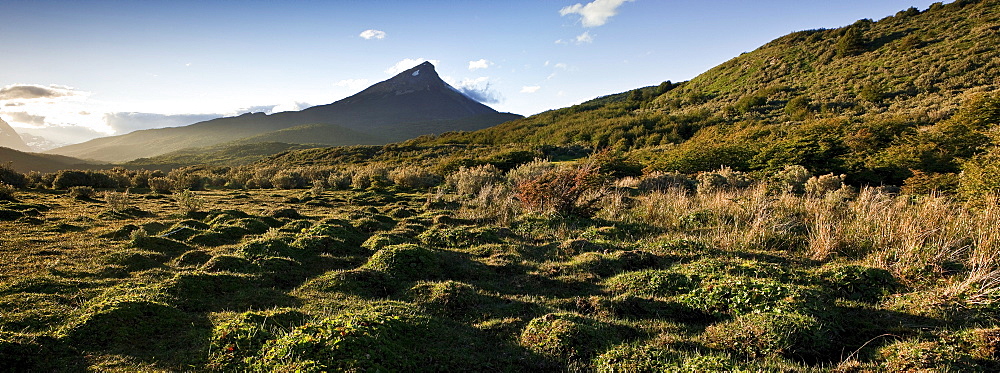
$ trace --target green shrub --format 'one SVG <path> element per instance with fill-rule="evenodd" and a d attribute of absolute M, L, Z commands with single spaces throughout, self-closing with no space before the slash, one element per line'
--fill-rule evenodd
<path fill-rule="evenodd" d="M 131 198 L 128 189 L 124 192 L 120 192 L 108 191 L 104 192 L 104 200 L 110 210 L 114 212 L 123 212 L 132 207 Z"/>
<path fill-rule="evenodd" d="M 478 193 L 486 185 L 500 182 L 502 173 L 499 169 L 492 165 L 482 165 L 473 167 L 462 167 L 458 170 L 445 178 L 446 185 L 451 189 L 462 195 L 473 195 Z"/>
<path fill-rule="evenodd" d="M 24 188 L 28 186 L 28 178 L 23 174 L 14 170 L 11 162 L 0 163 L 0 184 L 5 184 L 17 188 Z"/>
<path fill-rule="evenodd" d="M 96 195 L 96 191 L 92 187 L 88 186 L 73 186 L 68 189 L 68 195 L 73 198 L 82 200 L 85 199 L 89 199 Z"/>
<path fill-rule="evenodd" d="M 0 200 L 13 201 L 17 200 L 15 199 L 16 188 L 10 185 L 0 181 Z"/>
<path fill-rule="evenodd" d="M 639 181 L 637 189 L 643 192 L 664 191 L 668 191 L 672 189 L 677 189 L 691 192 L 696 189 L 697 182 L 686 176 L 677 172 L 672 172 L 668 173 L 657 171 L 643 175 Z"/>
<path fill-rule="evenodd" d="M 696 287 L 699 281 L 698 277 L 673 272 L 666 270 L 658 270 L 651 269 L 639 271 L 627 272 L 615 276 L 605 281 L 604 286 L 614 294 L 667 297 L 687 292 Z"/>
<path fill-rule="evenodd" d="M 65 170 L 57 172 L 52 184 L 55 189 L 66 189 L 75 186 L 93 186 L 93 183 L 90 177 L 86 172 L 75 170 Z"/>
<path fill-rule="evenodd" d="M 204 199 L 198 196 L 190 190 L 185 190 L 181 192 L 174 193 L 173 198 L 177 203 L 181 211 L 188 214 L 197 212 L 203 208 L 205 204 Z"/>
<path fill-rule="evenodd" d="M 538 354 L 564 362 L 579 359 L 588 359 L 610 341 L 607 331 L 596 321 L 578 314 L 566 313 L 551 313 L 531 320 L 521 333 L 519 339 L 520 344 L 526 348 Z"/>
<path fill-rule="evenodd" d="M 752 358 L 776 355 L 799 356 L 815 356 L 830 347 L 831 335 L 821 322 L 814 317 L 793 312 L 787 313 L 774 313 L 766 312 L 740 315 L 731 320 L 711 325 L 704 331 L 703 338 L 709 347 L 730 350 Z"/>
<path fill-rule="evenodd" d="M 422 168 L 410 166 L 401 166 L 392 170 L 388 175 L 393 184 L 401 188 L 416 189 L 425 189 L 433 187 L 437 185 L 441 182 L 441 178 L 427 170 Z"/>
<path fill-rule="evenodd" d="M 169 193 L 173 187 L 173 182 L 169 179 L 165 177 L 153 177 L 148 180 L 148 184 L 151 190 L 157 193 Z"/>

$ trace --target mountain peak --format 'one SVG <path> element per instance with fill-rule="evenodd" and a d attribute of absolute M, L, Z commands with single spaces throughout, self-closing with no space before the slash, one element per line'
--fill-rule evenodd
<path fill-rule="evenodd" d="M 399 73 L 387 80 L 383 81 L 371 86 L 355 95 L 346 99 L 349 101 L 363 97 L 376 96 L 381 96 L 390 94 L 399 96 L 421 91 L 438 90 L 445 89 L 451 91 L 455 91 L 452 87 L 442 80 L 435 70 L 435 66 L 430 62 L 423 62 L 415 66 Z"/>

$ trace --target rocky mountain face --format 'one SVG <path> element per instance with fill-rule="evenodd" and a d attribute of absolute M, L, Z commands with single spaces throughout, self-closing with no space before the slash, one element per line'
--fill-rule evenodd
<path fill-rule="evenodd" d="M 425 62 L 349 97 L 330 104 L 311 107 L 303 110 L 271 114 L 253 113 L 196 123 L 188 126 L 137 131 L 124 135 L 95 139 L 87 142 L 54 149 L 48 153 L 102 161 L 117 162 L 155 156 L 188 148 L 207 147 L 228 143 L 279 142 L 332 145 L 381 144 L 404 140 L 422 135 L 456 131 L 477 130 L 522 117 L 514 114 L 501 113 L 464 95 L 442 80 L 431 63 Z"/>
<path fill-rule="evenodd" d="M 0 146 L 23 151 L 28 150 L 28 147 L 18 133 L 7 123 L 0 118 Z"/>

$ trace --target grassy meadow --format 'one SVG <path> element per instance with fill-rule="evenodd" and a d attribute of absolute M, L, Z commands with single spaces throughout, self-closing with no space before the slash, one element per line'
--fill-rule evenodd
<path fill-rule="evenodd" d="M 906 195 L 890 188 L 852 188 L 835 175 L 813 176 L 799 166 L 762 178 L 727 169 L 691 176 L 660 172 L 620 177 L 587 161 L 555 163 L 537 160 L 503 171 L 493 166 L 463 167 L 443 178 L 412 167 L 374 170 L 362 167 L 325 174 L 308 188 L 227 188 L 210 185 L 197 191 L 180 190 L 7 187 L 0 209 L 0 267 L 0 365 L 11 371 L 498 371 L 698 372 L 713 371 L 994 371 L 1000 368 L 997 290 L 1000 285 L 1000 206 L 991 198 L 966 201 L 943 195 Z"/>

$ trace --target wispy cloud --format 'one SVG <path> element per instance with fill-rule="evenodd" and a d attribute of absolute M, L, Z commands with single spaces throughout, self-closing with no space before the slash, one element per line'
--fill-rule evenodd
<path fill-rule="evenodd" d="M 595 0 L 585 5 L 580 3 L 569 6 L 563 8 L 558 12 L 563 16 L 574 14 L 581 16 L 581 22 L 584 27 L 594 27 L 601 26 L 607 23 L 611 17 L 615 16 L 618 12 L 618 8 L 626 2 L 629 2 L 633 0 Z"/>
<path fill-rule="evenodd" d="M 379 40 L 383 39 L 387 36 L 386 32 L 379 30 L 372 29 L 368 29 L 360 33 L 359 36 L 367 40 L 375 39 Z"/>
<path fill-rule="evenodd" d="M 5 112 L 6 115 L 9 116 L 12 122 L 16 122 L 33 126 L 37 126 L 40 127 L 45 125 L 45 117 L 40 115 L 35 115 L 25 112 Z"/>
<path fill-rule="evenodd" d="M 479 59 L 481 60 L 473 61 L 469 61 L 469 65 L 468 68 L 471 72 L 472 71 L 479 69 L 485 69 L 492 65 L 493 63 L 485 59 Z"/>
<path fill-rule="evenodd" d="M 520 89 L 520 93 L 535 93 L 541 89 L 541 86 L 523 86 L 521 90 Z"/>
<path fill-rule="evenodd" d="M 582 34 L 577 36 L 574 41 L 577 44 L 593 43 L 593 36 L 588 32 L 590 31 L 586 31 Z"/>
<path fill-rule="evenodd" d="M 437 60 L 429 60 L 422 58 L 412 59 L 408 58 L 398 62 L 385 70 L 385 73 L 394 75 L 402 72 L 424 62 L 430 62 L 435 65 L 437 65 L 439 61 Z"/>
<path fill-rule="evenodd" d="M 491 87 L 490 77 L 479 77 L 474 79 L 465 79 L 458 83 L 448 83 L 454 86 L 454 88 L 472 99 L 485 104 L 495 104 L 503 101 L 502 95 Z"/>
<path fill-rule="evenodd" d="M 345 87 L 350 89 L 355 90 L 367 87 L 369 84 L 369 79 L 346 79 L 339 81 L 334 84 L 339 87 Z"/>

